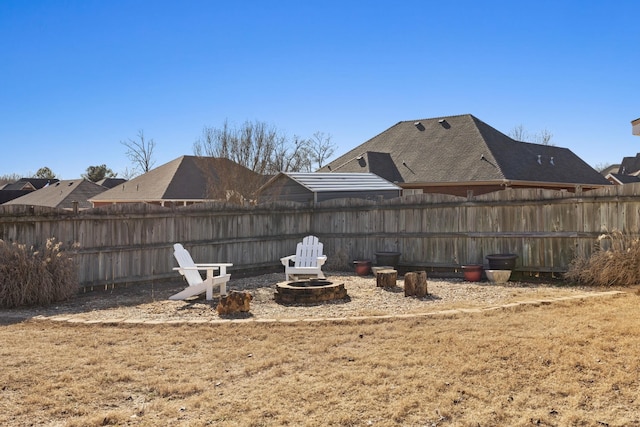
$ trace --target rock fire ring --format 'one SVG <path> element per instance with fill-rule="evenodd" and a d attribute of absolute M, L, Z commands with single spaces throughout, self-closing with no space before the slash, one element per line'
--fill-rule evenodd
<path fill-rule="evenodd" d="M 312 304 L 343 299 L 347 297 L 347 292 L 343 283 L 338 284 L 322 279 L 309 279 L 277 284 L 274 298 L 277 303 L 288 304 Z"/>

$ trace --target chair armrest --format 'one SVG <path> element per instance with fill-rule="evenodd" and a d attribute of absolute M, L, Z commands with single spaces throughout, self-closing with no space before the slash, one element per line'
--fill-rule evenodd
<path fill-rule="evenodd" d="M 290 261 L 296 262 L 295 261 L 296 255 L 289 255 L 291 256 L 284 257 L 280 259 L 281 262 L 283 266 L 288 266 Z"/>
<path fill-rule="evenodd" d="M 220 270 L 220 276 L 226 275 L 226 268 L 234 265 L 231 263 L 211 263 L 207 264 L 195 264 L 194 266 L 184 267 L 176 267 L 172 270 L 182 271 L 187 270 L 195 270 L 199 271 L 203 270 L 207 270 L 208 275 L 212 275 L 213 270 Z"/>
<path fill-rule="evenodd" d="M 226 267 L 233 266 L 233 263 L 196 263 L 195 266 L 198 267 L 219 267 L 224 266 Z"/>
<path fill-rule="evenodd" d="M 320 266 L 324 265 L 327 259 L 327 257 L 328 256 L 324 255 L 317 258 L 317 262 L 318 266 Z"/>

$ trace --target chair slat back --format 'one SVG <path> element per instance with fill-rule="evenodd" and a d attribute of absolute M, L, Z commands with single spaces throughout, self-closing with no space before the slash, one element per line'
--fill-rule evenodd
<path fill-rule="evenodd" d="M 178 262 L 178 263 L 181 268 L 190 267 L 195 267 L 195 264 L 190 254 L 179 242 L 174 245 L 174 256 Z M 203 280 L 200 274 L 197 270 L 183 270 L 178 270 L 186 279 L 190 286 L 198 285 L 203 282 Z"/>
<path fill-rule="evenodd" d="M 295 267 L 317 267 L 317 258 L 323 255 L 323 245 L 316 236 L 306 236 L 303 241 L 298 243 L 296 250 Z"/>

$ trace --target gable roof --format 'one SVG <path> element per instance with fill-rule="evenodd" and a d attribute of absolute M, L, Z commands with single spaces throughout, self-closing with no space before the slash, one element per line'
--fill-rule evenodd
<path fill-rule="evenodd" d="M 46 206 L 70 210 L 74 208 L 74 202 L 78 202 L 78 209 L 84 209 L 91 208 L 91 204 L 88 199 L 100 193 L 104 192 L 106 188 L 85 179 L 80 178 L 75 180 L 63 180 L 29 193 L 5 203 L 5 204 Z"/>
<path fill-rule="evenodd" d="M 624 157 L 617 172 L 620 174 L 630 175 L 640 171 L 640 153 L 637 153 L 635 157 Z"/>
<path fill-rule="evenodd" d="M 127 181 L 126 179 L 122 178 L 115 178 L 109 177 L 111 178 L 103 178 L 103 179 L 96 182 L 98 184 L 108 189 L 112 188 L 118 185 L 122 184 Z"/>
<path fill-rule="evenodd" d="M 589 184 L 601 186 L 610 184 L 604 177 L 566 148 L 516 141 L 471 115 L 461 115 L 399 122 L 395 125 L 338 158 L 322 168 L 320 172 L 360 172 L 369 171 L 401 184 L 404 188 L 409 184 L 423 184 L 465 182 L 526 182 L 559 183 L 580 185 Z M 382 166 L 374 160 L 373 153 L 384 153 L 388 155 L 396 169 L 392 170 L 390 163 Z"/>
<path fill-rule="evenodd" d="M 222 158 L 191 156 L 181 156 L 148 172 L 108 190 L 90 199 L 91 203 L 141 202 L 181 201 L 196 201 L 213 200 L 219 198 L 221 194 L 235 182 L 261 179 L 260 175 L 226 158 Z"/>
<path fill-rule="evenodd" d="M 640 177 L 634 175 L 630 175 L 613 173 L 606 174 L 606 179 L 607 179 L 614 184 L 620 185 L 627 184 L 636 183 L 640 182 Z"/>
<path fill-rule="evenodd" d="M 269 185 L 280 177 L 285 176 L 293 180 L 307 189 L 312 192 L 351 192 L 364 191 L 387 190 L 401 191 L 400 187 L 388 181 L 373 173 L 321 173 L 281 172 L 264 185 L 261 189 Z"/>
<path fill-rule="evenodd" d="M 34 178 L 22 178 L 14 183 L 8 184 L 1 189 L 6 190 L 22 190 L 33 191 L 44 187 L 48 184 L 52 184 L 58 182 L 58 179 Z"/>

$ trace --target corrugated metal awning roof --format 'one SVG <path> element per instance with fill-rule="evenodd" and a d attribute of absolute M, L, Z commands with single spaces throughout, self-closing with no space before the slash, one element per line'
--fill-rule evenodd
<path fill-rule="evenodd" d="M 312 173 L 286 172 L 285 175 L 307 188 L 313 192 L 329 192 L 352 191 L 365 191 L 388 190 L 401 191 L 400 187 L 372 173 Z"/>

